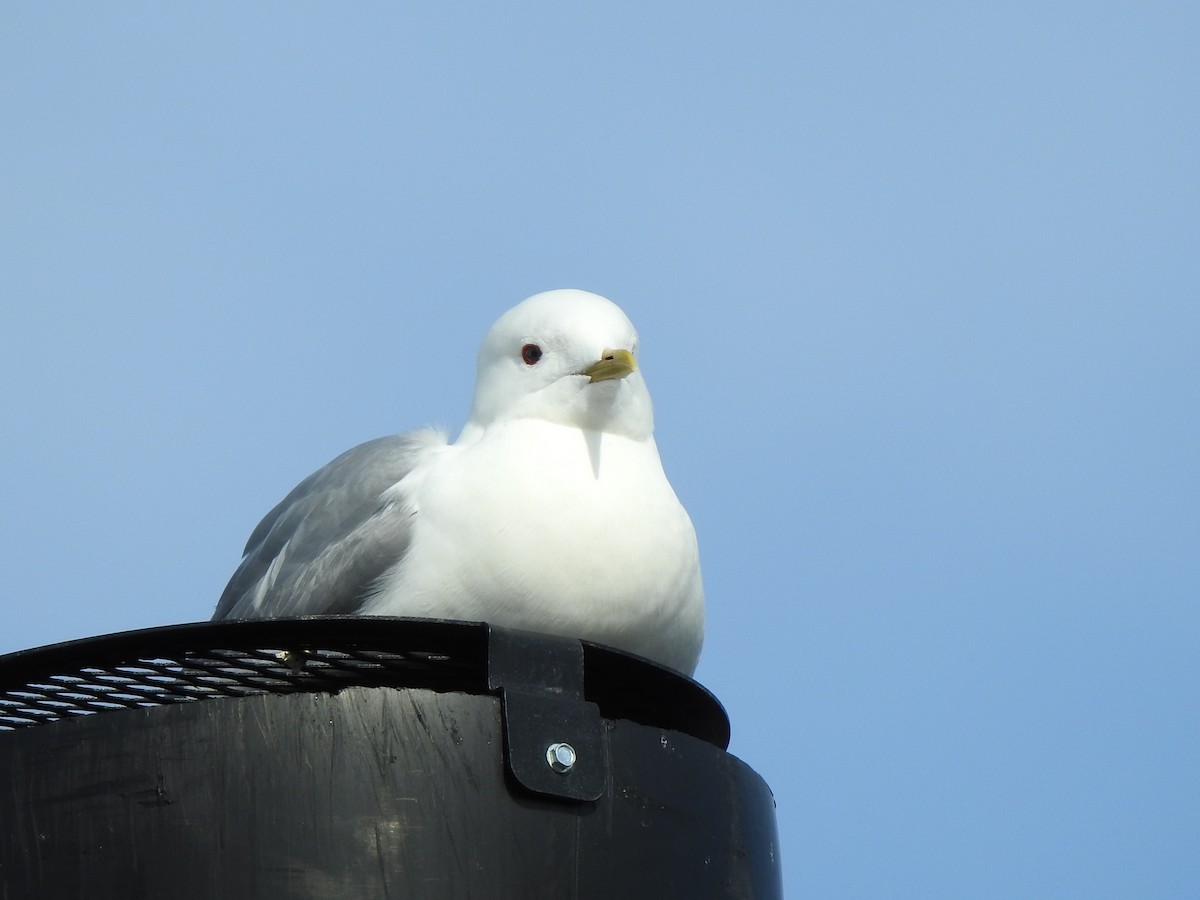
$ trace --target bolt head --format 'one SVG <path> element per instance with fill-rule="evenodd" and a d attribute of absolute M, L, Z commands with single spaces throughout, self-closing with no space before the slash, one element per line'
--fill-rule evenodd
<path fill-rule="evenodd" d="M 577 755 L 575 750 L 570 744 L 563 742 L 557 742 L 549 745 L 546 752 L 547 763 L 556 773 L 565 774 L 571 770 L 577 761 Z"/>

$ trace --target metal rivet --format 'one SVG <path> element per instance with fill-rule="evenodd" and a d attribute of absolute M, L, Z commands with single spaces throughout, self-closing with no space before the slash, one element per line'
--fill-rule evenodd
<path fill-rule="evenodd" d="M 571 770 L 577 760 L 576 750 L 570 744 L 563 742 L 557 742 L 549 745 L 546 752 L 547 763 L 556 772 L 564 774 Z"/>

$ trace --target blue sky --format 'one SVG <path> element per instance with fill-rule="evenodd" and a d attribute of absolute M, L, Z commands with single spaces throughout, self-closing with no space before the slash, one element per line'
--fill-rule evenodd
<path fill-rule="evenodd" d="M 699 530 L 709 605 L 708 640 L 697 676 L 727 705 L 739 754 L 776 792 L 786 890 L 792 897 L 1182 897 L 1200 894 L 1200 252 L 1200 13 L 1194 3 L 920 3 L 606 4 L 24 4 L 0 11 L 0 408 L 3 481 L 0 652 L 117 630 L 207 618 L 253 524 L 303 476 L 355 442 L 431 423 L 457 429 L 468 411 L 477 343 L 498 313 L 537 290 L 576 286 L 611 296 L 639 326 L 665 467 Z"/>

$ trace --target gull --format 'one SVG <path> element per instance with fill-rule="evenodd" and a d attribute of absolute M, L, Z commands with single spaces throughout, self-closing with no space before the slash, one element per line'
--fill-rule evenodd
<path fill-rule="evenodd" d="M 426 429 L 375 439 L 345 452 L 301 482 L 258 524 L 216 608 L 214 620 L 319 615 L 403 616 L 475 621 L 592 641 L 637 655 L 691 676 L 698 662 L 704 631 L 704 598 L 696 535 L 691 521 L 666 478 L 653 435 L 652 402 L 637 361 L 638 333 L 622 310 L 607 298 L 580 290 L 557 290 L 534 295 L 503 314 L 488 331 L 479 350 L 474 398 L 465 425 L 453 443 L 443 431 Z"/>

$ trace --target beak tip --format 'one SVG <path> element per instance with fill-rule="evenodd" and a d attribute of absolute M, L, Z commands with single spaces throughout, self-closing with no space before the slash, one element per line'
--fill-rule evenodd
<path fill-rule="evenodd" d="M 636 360 L 632 352 L 626 349 L 605 349 L 601 355 L 600 360 L 588 367 L 582 374 L 590 376 L 590 382 L 618 379 L 626 377 L 638 369 Z"/>

